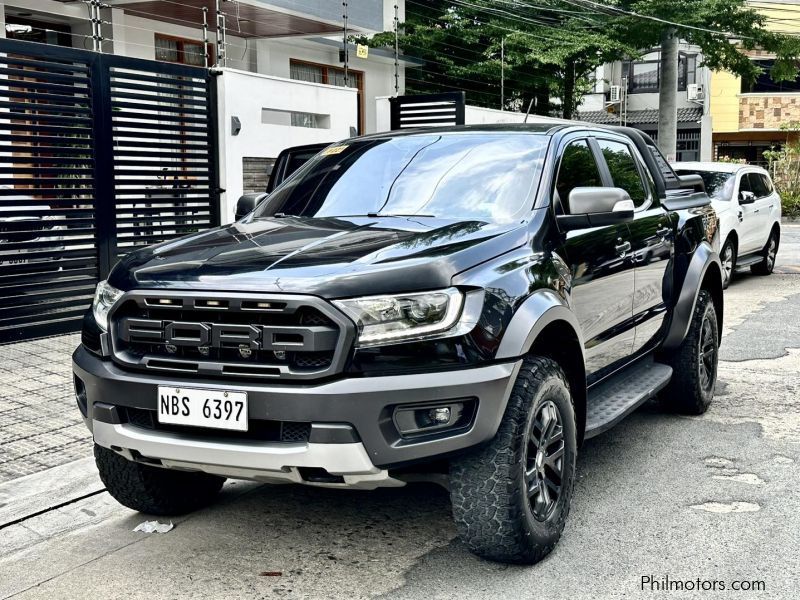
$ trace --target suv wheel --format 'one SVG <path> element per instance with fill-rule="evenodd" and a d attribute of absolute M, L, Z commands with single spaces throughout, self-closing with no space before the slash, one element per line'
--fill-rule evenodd
<path fill-rule="evenodd" d="M 720 253 L 720 258 L 722 266 L 722 288 L 726 290 L 733 278 L 736 266 L 737 254 L 735 245 L 732 239 L 730 237 L 725 243 Z"/>
<path fill-rule="evenodd" d="M 751 272 L 758 275 L 768 275 L 772 273 L 774 268 L 777 253 L 779 244 L 779 236 L 778 231 L 773 230 L 762 252 L 762 261 L 751 266 Z"/>
<path fill-rule="evenodd" d="M 705 413 L 712 401 L 717 375 L 719 337 L 717 317 L 711 295 L 707 290 L 700 290 L 688 333 L 682 344 L 668 359 L 673 369 L 673 376 L 665 392 L 665 399 L 669 405 L 681 413 L 697 415 Z"/>
<path fill-rule="evenodd" d="M 224 483 L 225 478 L 204 473 L 173 470 L 141 464 L 129 460 L 113 451 L 95 444 L 94 453 L 101 480 L 112 497 L 125 506 L 134 510 L 155 515 L 166 516 L 183 514 L 205 506 L 213 501 Z"/>
<path fill-rule="evenodd" d="M 502 422 L 494 439 L 479 450 L 452 462 L 450 472 L 451 497 L 454 517 L 462 539 L 472 552 L 482 557 L 503 562 L 531 564 L 539 561 L 551 551 L 561 536 L 569 510 L 575 474 L 575 463 L 577 451 L 575 413 L 568 384 L 563 371 L 555 361 L 542 357 L 528 357 L 523 363 L 510 396 Z"/>

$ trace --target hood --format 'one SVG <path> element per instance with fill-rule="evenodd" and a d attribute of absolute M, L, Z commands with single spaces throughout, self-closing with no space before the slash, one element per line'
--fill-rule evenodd
<path fill-rule="evenodd" d="M 110 284 L 124 291 L 139 287 L 229 291 L 307 293 L 331 298 L 370 294 L 432 289 L 449 286 L 455 274 L 524 244 L 527 238 L 527 228 L 520 222 L 505 225 L 416 217 L 379 217 L 315 218 L 286 217 L 243 221 L 133 252 L 120 261 L 109 277 Z"/>

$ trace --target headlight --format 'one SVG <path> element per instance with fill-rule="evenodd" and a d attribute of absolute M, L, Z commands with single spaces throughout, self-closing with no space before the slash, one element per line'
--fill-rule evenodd
<path fill-rule="evenodd" d="M 354 320 L 358 328 L 357 347 L 377 346 L 405 341 L 429 339 L 448 335 L 460 318 L 465 297 L 455 287 L 440 291 L 368 297 L 334 301 L 334 304 Z"/>
<path fill-rule="evenodd" d="M 92 307 L 94 317 L 99 327 L 104 331 L 108 331 L 108 314 L 110 310 L 123 294 L 123 292 L 109 285 L 104 279 L 98 283 Z"/>

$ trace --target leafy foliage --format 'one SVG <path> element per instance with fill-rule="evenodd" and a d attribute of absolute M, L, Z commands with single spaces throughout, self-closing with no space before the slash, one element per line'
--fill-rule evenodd
<path fill-rule="evenodd" d="M 780 150 L 772 149 L 763 153 L 768 162 L 770 172 L 777 190 L 781 196 L 783 215 L 793 218 L 800 218 L 800 141 L 797 136 L 800 131 L 800 123 L 796 122 L 784 123 L 781 127 L 788 135 L 785 143 Z"/>
<path fill-rule="evenodd" d="M 744 51 L 760 48 L 777 55 L 771 75 L 776 80 L 794 79 L 798 72 L 796 59 L 800 54 L 800 39 L 768 32 L 766 18 L 748 6 L 745 0 L 440 0 L 410 1 L 406 3 L 406 21 L 401 26 L 399 44 L 403 53 L 426 61 L 423 67 L 406 69 L 406 93 L 433 93 L 453 89 L 466 90 L 469 103 L 494 108 L 501 108 L 501 70 L 505 81 L 502 108 L 524 111 L 530 103 L 537 114 L 553 114 L 552 97 L 560 101 L 560 113 L 569 118 L 590 85 L 588 77 L 599 65 L 627 57 L 637 57 L 644 51 L 659 45 L 665 24 L 654 19 L 682 23 L 678 31 L 681 38 L 700 46 L 709 67 L 733 72 L 752 81 L 760 72 Z M 386 32 L 360 42 L 372 45 L 394 47 L 394 32 Z M 501 45 L 505 56 L 501 62 Z M 648 19 L 630 13 L 652 17 Z"/>

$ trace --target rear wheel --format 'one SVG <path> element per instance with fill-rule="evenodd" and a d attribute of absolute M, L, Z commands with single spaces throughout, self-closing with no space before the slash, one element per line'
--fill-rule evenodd
<path fill-rule="evenodd" d="M 779 234 L 777 230 L 772 231 L 765 247 L 762 251 L 762 260 L 750 267 L 752 273 L 760 275 L 768 275 L 773 272 L 779 244 Z"/>
<path fill-rule="evenodd" d="M 688 333 L 682 344 L 668 359 L 673 369 L 672 379 L 664 394 L 664 401 L 680 413 L 698 415 L 706 412 L 712 401 L 717 375 L 719 337 L 717 317 L 711 295 L 707 290 L 700 290 Z"/>
<path fill-rule="evenodd" d="M 575 414 L 566 377 L 558 364 L 549 358 L 530 357 L 523 362 L 497 434 L 489 444 L 451 464 L 450 481 L 453 514 L 462 539 L 472 552 L 482 557 L 503 562 L 531 564 L 539 561 L 551 551 L 560 537 L 570 508 L 577 452 Z"/>
<path fill-rule="evenodd" d="M 225 480 L 224 478 L 204 473 L 173 470 L 141 464 L 129 460 L 113 451 L 95 444 L 94 449 L 96 462 L 101 479 L 110 495 L 126 507 L 145 513 L 162 516 L 185 514 L 209 504 L 215 499 Z"/>
<path fill-rule="evenodd" d="M 736 246 L 733 240 L 730 237 L 725 243 L 720 253 L 720 257 L 722 268 L 722 283 L 723 289 L 727 289 L 733 278 L 735 270 L 737 257 Z"/>

